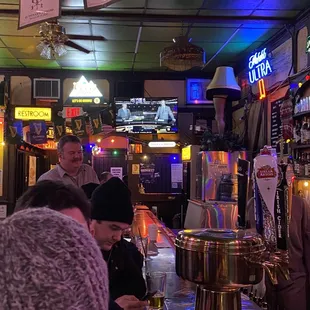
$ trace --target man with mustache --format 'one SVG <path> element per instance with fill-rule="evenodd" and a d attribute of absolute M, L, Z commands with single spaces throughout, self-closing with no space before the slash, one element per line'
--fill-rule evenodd
<path fill-rule="evenodd" d="M 37 182 L 46 180 L 57 181 L 61 181 L 66 184 L 71 184 L 81 188 L 84 184 L 93 183 L 100 184 L 96 173 L 91 166 L 83 163 L 83 149 L 80 140 L 77 136 L 71 135 L 66 135 L 61 138 L 58 143 L 57 148 L 58 155 L 59 161 L 55 168 L 41 175 Z"/>

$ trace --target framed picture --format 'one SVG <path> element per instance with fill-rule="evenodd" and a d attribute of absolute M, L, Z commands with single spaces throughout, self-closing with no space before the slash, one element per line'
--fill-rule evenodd
<path fill-rule="evenodd" d="M 213 104 L 213 101 L 209 100 L 207 100 L 206 95 L 207 86 L 208 86 L 211 81 L 210 79 L 187 79 L 186 82 L 186 104 L 191 105 Z"/>

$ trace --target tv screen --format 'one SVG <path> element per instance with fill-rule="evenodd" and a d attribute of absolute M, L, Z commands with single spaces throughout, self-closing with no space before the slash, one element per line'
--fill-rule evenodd
<path fill-rule="evenodd" d="M 126 99 L 120 98 L 115 98 L 116 118 L 116 132 L 141 133 L 173 133 L 177 132 L 177 114 L 178 98 L 130 98 Z"/>

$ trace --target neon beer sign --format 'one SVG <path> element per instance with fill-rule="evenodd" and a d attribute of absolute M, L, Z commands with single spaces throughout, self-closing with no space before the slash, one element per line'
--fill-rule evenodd
<path fill-rule="evenodd" d="M 249 71 L 249 80 L 250 84 L 253 84 L 257 82 L 267 76 L 271 74 L 273 71 L 271 67 L 269 59 L 267 57 L 266 48 L 263 49 L 263 50 L 252 55 L 249 59 L 249 65 L 248 63 Z"/>

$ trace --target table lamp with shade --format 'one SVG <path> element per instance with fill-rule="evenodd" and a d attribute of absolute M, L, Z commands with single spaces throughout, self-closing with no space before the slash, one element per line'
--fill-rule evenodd
<path fill-rule="evenodd" d="M 224 135 L 225 128 L 224 113 L 225 109 L 226 101 L 235 101 L 240 100 L 241 96 L 241 89 L 237 82 L 235 77 L 233 68 L 229 67 L 218 67 L 212 80 L 207 89 L 206 95 L 208 100 L 213 100 L 216 114 L 215 118 L 217 122 L 219 133 L 220 135 Z"/>

